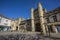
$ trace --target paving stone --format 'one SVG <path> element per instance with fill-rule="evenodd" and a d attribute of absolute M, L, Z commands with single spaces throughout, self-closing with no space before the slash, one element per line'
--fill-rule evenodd
<path fill-rule="evenodd" d="M 55 40 L 52 38 L 42 36 L 44 35 L 35 34 L 31 34 L 23 33 L 21 34 L 17 34 L 13 35 L 15 34 L 5 35 L 0 35 L 0 40 Z M 56 40 L 60 40 L 60 39 L 54 39 Z"/>

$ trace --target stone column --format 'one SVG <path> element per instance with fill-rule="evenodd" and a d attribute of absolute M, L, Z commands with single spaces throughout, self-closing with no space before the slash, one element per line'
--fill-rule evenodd
<path fill-rule="evenodd" d="M 42 6 L 39 2 L 38 4 L 38 10 L 40 18 L 40 24 L 44 35 L 45 31 L 46 33 L 45 29 L 44 20 L 43 15 L 43 13 L 44 15 Z"/>
<path fill-rule="evenodd" d="M 52 28 L 55 33 L 58 33 L 57 29 L 55 25 L 52 25 Z"/>
<path fill-rule="evenodd" d="M 49 26 L 45 25 L 46 29 L 46 32 L 48 32 L 48 27 Z"/>
<path fill-rule="evenodd" d="M 47 12 L 46 8 L 44 8 L 43 11 L 45 14 Z"/>
<path fill-rule="evenodd" d="M 27 32 L 27 23 L 25 23 L 24 30 L 24 32 Z"/>
<path fill-rule="evenodd" d="M 35 29 L 34 20 L 34 8 L 31 8 L 31 22 L 32 30 L 34 33 Z"/>
<path fill-rule="evenodd" d="M 18 24 L 18 32 L 20 30 L 20 26 Z"/>

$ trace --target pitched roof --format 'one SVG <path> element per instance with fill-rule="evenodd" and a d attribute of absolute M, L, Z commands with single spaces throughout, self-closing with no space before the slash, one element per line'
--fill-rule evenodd
<path fill-rule="evenodd" d="M 0 17 L 7 18 L 5 19 L 10 19 L 11 21 L 11 19 L 1 14 L 0 13 Z"/>

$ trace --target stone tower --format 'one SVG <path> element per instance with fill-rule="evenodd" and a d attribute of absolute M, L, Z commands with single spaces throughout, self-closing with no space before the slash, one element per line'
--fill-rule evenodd
<path fill-rule="evenodd" d="M 40 23 L 42 30 L 43 33 L 45 33 L 45 31 L 44 20 L 43 15 L 44 17 L 43 13 L 44 15 L 43 10 L 41 3 L 38 3 L 38 11 L 40 18 Z"/>
<path fill-rule="evenodd" d="M 41 32 L 41 29 L 43 33 L 45 33 L 45 29 L 44 22 L 43 13 L 44 15 L 43 9 L 41 3 L 38 3 L 38 8 L 34 10 L 34 8 L 31 8 L 31 23 L 32 31 L 35 32 L 36 31 L 37 32 Z"/>
<path fill-rule="evenodd" d="M 35 29 L 34 20 L 34 8 L 31 8 L 31 22 L 32 30 L 34 33 Z"/>

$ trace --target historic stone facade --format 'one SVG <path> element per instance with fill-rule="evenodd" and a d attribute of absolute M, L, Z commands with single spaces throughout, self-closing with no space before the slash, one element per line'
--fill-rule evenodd
<path fill-rule="evenodd" d="M 27 31 L 31 31 L 32 27 L 31 29 L 31 19 L 29 19 L 19 18 L 15 20 L 15 26 L 16 30 L 22 32 Z"/>
<path fill-rule="evenodd" d="M 23 21 L 21 21 L 20 25 L 20 29 L 21 27 L 24 31 L 25 28 L 25 31 L 31 31 L 32 27 L 31 29 L 31 19 L 27 19 Z"/>
<path fill-rule="evenodd" d="M 32 27 L 32 31 L 38 32 L 42 32 L 45 33 L 45 29 L 44 20 L 43 15 L 44 17 L 43 13 L 44 15 L 42 6 L 39 2 L 38 4 L 38 8 L 34 10 L 35 9 L 31 8 L 31 21 Z"/>
<path fill-rule="evenodd" d="M 47 10 L 46 9 L 42 7 L 41 3 L 38 3 L 38 8 L 37 9 L 31 8 L 31 18 L 29 19 L 19 18 L 15 20 L 11 20 L 11 24 L 10 22 L 12 28 L 14 29 L 12 30 L 23 31 L 30 31 L 35 32 L 48 33 L 49 32 L 56 33 L 60 32 L 60 7 L 57 8 L 53 10 L 47 12 Z"/>
<path fill-rule="evenodd" d="M 41 3 L 38 3 L 38 8 L 37 9 L 31 8 L 31 18 L 29 19 L 27 19 L 19 21 L 16 20 L 16 27 L 18 24 L 18 29 L 21 30 L 22 29 L 23 30 L 35 32 L 39 32 L 44 33 L 51 32 L 56 33 L 60 32 L 59 28 L 60 30 L 60 7 L 57 8 L 53 10 L 47 12 L 47 10 L 46 9 L 42 7 Z M 31 28 L 30 29 L 30 30 L 27 29 Z"/>
<path fill-rule="evenodd" d="M 45 33 L 49 32 L 58 33 L 58 30 L 60 33 L 59 27 L 60 29 L 60 7 L 57 8 L 51 11 L 47 12 L 46 9 L 43 9 L 41 3 L 38 3 L 38 8 L 37 9 L 31 8 L 31 23 L 32 31 L 35 32 L 41 32 Z"/>
<path fill-rule="evenodd" d="M 15 21 L 15 27 L 16 29 L 14 30 L 18 30 L 16 31 L 20 30 L 20 25 L 21 21 L 24 21 L 26 19 L 22 18 L 17 18 Z"/>
<path fill-rule="evenodd" d="M 49 28 L 47 30 L 49 31 L 50 29 L 50 32 L 55 32 L 56 33 L 60 32 L 59 28 L 60 30 L 60 7 L 57 8 L 51 11 L 44 14 L 44 17 L 46 21 L 45 20 L 45 25 Z"/>

